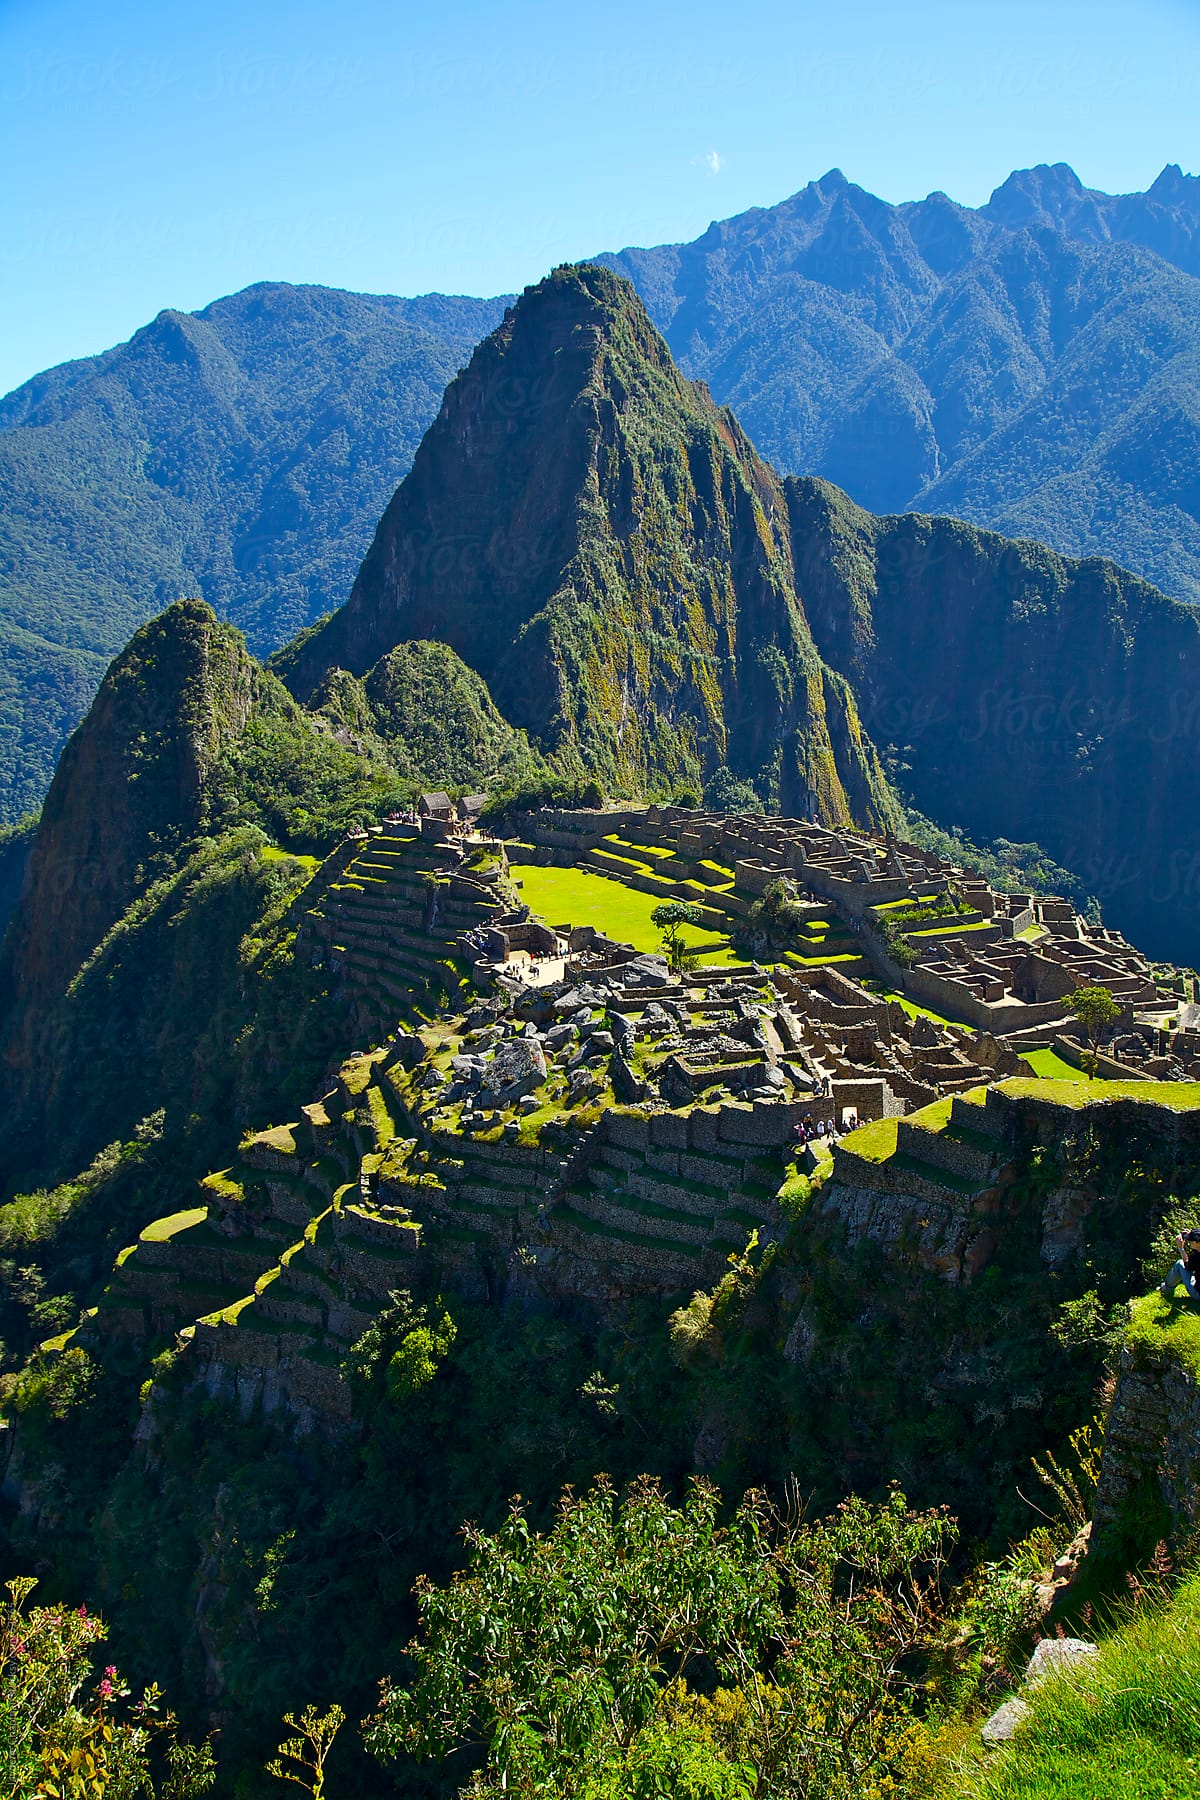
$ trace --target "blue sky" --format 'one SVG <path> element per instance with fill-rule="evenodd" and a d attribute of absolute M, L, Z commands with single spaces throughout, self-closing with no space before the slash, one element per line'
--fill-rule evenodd
<path fill-rule="evenodd" d="M 415 6 L 407 0 L 209 0 L 185 7 L 147 0 L 0 0 L 0 393 L 47 365 L 108 347 L 168 306 L 192 309 L 260 278 L 307 281 L 372 291 L 493 293 L 521 288 L 555 263 L 607 248 L 693 238 L 713 219 L 781 199 L 833 166 L 893 202 L 939 189 L 975 205 L 1015 166 L 1065 159 L 1088 184 L 1119 192 L 1144 187 L 1168 160 L 1199 169 L 1200 4 L 1195 0 L 1008 0 L 998 3 L 764 0 L 572 4 L 572 0 L 448 0 Z"/>

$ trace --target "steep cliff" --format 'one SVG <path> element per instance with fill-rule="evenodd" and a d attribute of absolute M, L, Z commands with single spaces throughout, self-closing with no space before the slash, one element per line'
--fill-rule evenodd
<path fill-rule="evenodd" d="M 245 725 L 264 679 L 237 632 L 219 623 L 203 601 L 181 601 L 140 629 L 111 667 L 87 717 L 66 746 L 48 796 L 31 856 L 23 897 L 6 938 L 0 968 L 0 993 L 21 1008 L 39 1007 L 58 996 L 131 899 L 148 860 L 170 852 L 200 827 L 206 813 L 208 780 L 224 749 Z"/>
<path fill-rule="evenodd" d="M 1195 908 L 1200 862 L 1194 823 L 1199 802 L 1200 618 L 1112 562 L 1066 559 L 1035 543 L 1003 538 L 957 521 L 910 514 L 876 519 L 820 480 L 788 480 L 787 495 L 798 581 L 821 653 L 853 683 L 867 730 L 907 765 L 905 779 L 920 810 L 978 836 L 1036 840 L 1081 877 L 1104 905 L 1106 917 L 1152 954 L 1200 960 Z"/>
<path fill-rule="evenodd" d="M 787 811 L 818 805 L 827 819 L 889 822 L 896 814 L 873 751 L 862 735 L 851 691 L 818 657 L 795 591 L 782 487 L 730 416 L 680 375 L 630 286 L 604 270 L 565 267 L 525 294 L 451 387 L 410 471 L 385 514 L 346 607 L 278 661 L 294 693 L 305 699 L 335 666 L 362 676 L 402 640 L 437 637 L 483 675 L 501 712 L 565 770 L 593 773 L 615 790 L 702 778 L 726 764 Z"/>

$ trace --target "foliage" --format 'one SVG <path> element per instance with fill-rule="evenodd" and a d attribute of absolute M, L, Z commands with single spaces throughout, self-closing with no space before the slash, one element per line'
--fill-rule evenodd
<path fill-rule="evenodd" d="M 1060 865 L 1039 845 L 1033 842 L 1017 843 L 1002 837 L 982 842 L 973 839 L 956 826 L 946 830 L 910 807 L 906 816 L 906 834 L 912 843 L 963 869 L 977 871 L 999 892 L 1024 892 L 1061 895 L 1072 900 L 1081 911 L 1095 904 L 1080 877 Z"/>
<path fill-rule="evenodd" d="M 763 895 L 752 903 L 747 914 L 747 923 L 752 927 L 786 934 L 800 929 L 805 919 L 805 908 L 796 892 L 794 883 L 784 878 L 771 882 Z"/>
<path fill-rule="evenodd" d="M 1143 1796 L 1174 1800 L 1194 1792 L 1200 1746 L 1200 1584 L 1193 1575 L 1170 1601 L 1140 1589 L 1117 1630 L 1105 1640 L 1084 1681 L 1050 1680 L 1022 1693 L 1031 1710 L 1011 1747 L 990 1758 L 954 1787 L 961 1800 L 1050 1800 L 1083 1795 Z"/>
<path fill-rule="evenodd" d="M 345 1361 L 346 1371 L 364 1395 L 378 1400 L 381 1386 L 392 1402 L 405 1401 L 432 1381 L 442 1360 L 449 1354 L 458 1332 L 439 1299 L 418 1304 L 408 1290 L 392 1290 L 388 1303 L 354 1344 Z"/>
<path fill-rule="evenodd" d="M 488 802 L 480 816 L 480 823 L 490 826 L 498 825 L 506 820 L 546 808 L 603 807 L 604 793 L 595 778 L 578 778 L 553 774 L 545 774 L 516 783 L 502 784 L 489 791 Z"/>
<path fill-rule="evenodd" d="M 742 1768 L 753 1767 L 757 1788 L 785 1798 L 819 1792 L 832 1800 L 868 1792 L 898 1749 L 910 1700 L 912 1657 L 929 1640 L 937 1582 L 951 1539 L 943 1514 L 911 1514 L 898 1493 L 878 1508 L 853 1499 L 823 1522 L 781 1515 L 759 1494 L 749 1493 L 726 1525 L 715 1488 L 696 1479 L 679 1508 L 649 1479 L 638 1480 L 622 1500 L 602 1477 L 583 1497 L 565 1494 L 551 1533 L 534 1534 L 519 1504 L 494 1535 L 467 1527 L 468 1568 L 444 1588 L 418 1584 L 419 1631 L 409 1648 L 416 1676 L 408 1689 L 387 1684 L 368 1739 L 376 1755 L 444 1759 L 467 1747 L 483 1758 L 466 1791 L 479 1796 L 576 1792 L 630 1750 L 656 1724 L 680 1719 L 700 1728 L 729 1767 L 707 1791 L 737 1793 Z"/>
<path fill-rule="evenodd" d="M 313 1800 L 324 1800 L 325 1766 L 334 1741 L 345 1719 L 344 1710 L 336 1703 L 321 1715 L 311 1703 L 299 1718 L 289 1711 L 283 1721 L 296 1734 L 279 1745 L 277 1755 L 266 1767 L 266 1772 L 280 1780 L 298 1785 L 311 1794 Z"/>
<path fill-rule="evenodd" d="M 36 1581 L 25 1577 L 7 1582 L 8 1601 L 0 1604 L 0 1788 L 9 1800 L 131 1800 L 140 1795 L 159 1800 L 193 1800 L 212 1786 L 216 1771 L 209 1742 L 194 1746 L 178 1738 L 176 1716 L 162 1710 L 158 1688 L 149 1686 L 138 1701 L 126 1707 L 131 1692 L 113 1664 L 97 1679 L 92 1666 L 92 1651 L 108 1636 L 104 1620 L 82 1608 L 26 1605 Z"/>
<path fill-rule="evenodd" d="M 729 814 L 760 814 L 764 811 L 763 802 L 751 782 L 738 778 L 726 765 L 720 765 L 705 783 L 703 796 L 704 806 L 711 811 Z"/>
<path fill-rule="evenodd" d="M 703 921 L 703 912 L 699 905 L 691 902 L 671 901 L 656 906 L 651 913 L 651 921 L 661 932 L 663 949 L 670 969 L 676 974 L 695 967 L 698 957 L 694 948 L 687 943 L 683 935 L 685 927 L 699 927 Z"/>
<path fill-rule="evenodd" d="M 1097 1054 L 1101 1038 L 1120 1016 L 1121 1007 L 1107 987 L 1096 984 L 1079 988 L 1066 997 L 1063 1003 L 1084 1028 L 1092 1053 L 1090 1073 L 1094 1076 L 1097 1069 Z"/>

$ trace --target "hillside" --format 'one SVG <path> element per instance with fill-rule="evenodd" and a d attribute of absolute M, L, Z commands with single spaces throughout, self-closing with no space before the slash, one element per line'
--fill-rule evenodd
<path fill-rule="evenodd" d="M 169 1124 L 176 1071 L 154 1070 L 169 1122 L 151 1118 L 72 1181 L 0 1207 L 2 1242 L 27 1262 L 0 1315 L 10 1344 L 40 1346 L 6 1382 L 0 1549 L 13 1567 L 47 1562 L 46 1598 L 80 1592 L 111 1617 L 114 1657 L 135 1681 L 158 1676 L 196 1736 L 219 1720 L 220 1793 L 262 1796 L 279 1713 L 314 1694 L 364 1718 L 417 1622 L 414 1580 L 445 1581 L 474 1555 L 475 1530 L 501 1531 L 513 1493 L 525 1504 L 504 1591 L 562 1516 L 560 1493 L 589 1493 L 604 1469 L 622 1495 L 646 1471 L 689 1500 L 586 1581 L 587 1535 L 541 1612 L 561 1669 L 513 1750 L 541 1738 L 545 1706 L 588 1674 L 597 1623 L 614 1668 L 613 1569 L 629 1578 L 621 1613 L 637 1625 L 664 1591 L 694 1605 L 703 1570 L 686 1529 L 710 1480 L 733 1502 L 754 1483 L 781 1497 L 803 1481 L 807 1521 L 847 1575 L 885 1563 L 865 1625 L 913 1562 L 938 1575 L 892 1668 L 889 1637 L 831 1636 L 807 1606 L 786 1660 L 772 1654 L 770 1707 L 691 1713 L 649 1649 L 635 1717 L 695 1729 L 711 1755 L 775 1769 L 774 1791 L 802 1800 L 817 1756 L 823 1794 L 860 1795 L 862 1755 L 899 1800 L 960 1793 L 960 1750 L 1023 1667 L 1048 1607 L 1079 1607 L 1058 1564 L 1095 1492 L 1098 1452 L 1072 1463 L 1068 1507 L 1043 1490 L 1031 1525 L 1029 1458 L 1070 1455 L 1118 1342 L 1125 1300 L 1158 1277 L 1180 1204 L 1200 1184 L 1200 1058 L 1184 1081 L 1050 1081 L 1002 1076 L 994 1037 L 955 1030 L 881 992 L 855 918 L 962 878 L 910 846 L 778 819 L 631 808 L 531 814 L 528 840 L 461 839 L 403 824 L 340 847 L 294 892 L 271 957 L 243 960 L 258 1056 L 278 1048 L 289 1011 L 325 1048 L 305 1087 L 252 1094 L 246 1058 L 228 1057 L 229 1092 L 203 1094 L 214 1161 L 198 1183 Z M 746 956 L 680 970 L 605 937 L 599 927 L 630 897 L 703 895 L 710 927 L 761 936 L 763 882 L 787 869 L 809 895 Z M 1118 1586 L 1200 1502 L 1153 1454 L 1133 1497 L 1119 1500 L 1126 1464 L 1105 1463 L 1110 1508 L 1087 1579 Z M 511 884 L 553 874 L 607 889 L 556 979 L 526 983 Z M 428 1793 L 416 1736 L 367 1739 L 388 1775 L 368 1761 L 352 1722 L 330 1767 L 331 1797 Z M 798 1145 L 794 1130 L 848 1104 L 889 1110 L 839 1141 Z M 611 1705 L 555 1750 L 564 1800 L 594 1737 L 607 1748 Z M 1173 1353 L 1176 1310 L 1159 1303 L 1141 1331 L 1142 1368 Z M 769 1566 L 763 1513 L 747 1541 L 755 1607 Z M 846 1719 L 844 1736 L 811 1731 L 813 1688 Z M 513 952 L 496 969 L 467 955 L 488 931 Z M 513 1677 L 531 1680 L 529 1618 L 514 1636 Z M 1037 941 L 1082 948 L 1057 919 Z M 286 1008 L 262 1002 L 290 964 Z M 736 1648 L 745 1667 L 754 1621 L 740 1620 Z M 997 918 L 968 926 L 997 949 Z M 1191 1444 L 1188 1405 L 1176 1407 L 1180 1443 Z M 708 1652 L 709 1612 L 688 1625 Z M 111 946 L 110 983 L 131 948 Z"/>
<path fill-rule="evenodd" d="M 861 696 L 864 725 L 922 811 L 942 821 L 956 820 L 975 838 L 1034 838 L 1101 901 L 1105 917 L 1153 954 L 1198 960 L 1192 835 L 1187 823 L 1200 798 L 1193 723 L 1200 664 L 1200 623 L 1195 612 L 1108 561 L 1065 559 L 1040 546 L 915 513 L 877 519 L 821 480 L 788 480 L 786 486 L 798 582 L 818 647 Z"/>
<path fill-rule="evenodd" d="M 685 375 L 705 380 L 719 403 L 732 405 L 762 454 L 784 473 L 825 475 L 871 509 L 945 512 L 1079 556 L 1108 555 L 1185 601 L 1200 593 L 1200 539 L 1196 498 L 1197 180 L 1169 167 L 1144 195 L 1108 196 L 1084 188 L 1062 164 L 1014 173 L 981 209 L 962 208 L 943 194 L 892 207 L 832 172 L 783 203 L 715 224 L 695 242 L 599 257 L 632 279 Z M 167 311 L 122 347 L 42 374 L 0 403 L 0 747 L 0 819 L 12 820 L 42 799 L 58 752 L 120 645 L 137 624 L 180 593 L 200 593 L 263 654 L 345 599 L 378 518 L 437 410 L 442 389 L 502 311 L 502 300 L 394 299 L 270 283 L 218 301 L 196 316 Z"/>
<path fill-rule="evenodd" d="M 191 315 L 167 310 L 123 346 L 41 374 L 0 402 L 0 815 L 11 820 L 42 801 L 62 742 L 82 715 L 110 660 L 140 623 L 182 594 L 200 594 L 264 655 L 345 597 L 378 518 L 437 408 L 442 390 L 501 311 L 501 303 L 434 296 L 412 301 L 265 282 Z"/>
<path fill-rule="evenodd" d="M 362 676 L 402 639 L 440 639 L 481 673 L 499 709 L 567 773 L 597 779 L 612 791 L 651 792 L 710 781 L 722 767 L 755 784 L 761 799 L 791 812 L 817 807 L 824 818 L 878 822 L 898 817 L 847 686 L 820 663 L 794 586 L 783 488 L 730 416 L 681 376 L 630 285 L 593 265 L 561 269 L 524 295 L 454 383 L 383 519 L 345 607 L 274 663 L 302 701 L 334 667 Z"/>

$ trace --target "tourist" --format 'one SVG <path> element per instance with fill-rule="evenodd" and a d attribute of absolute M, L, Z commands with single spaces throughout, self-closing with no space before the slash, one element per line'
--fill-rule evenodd
<path fill-rule="evenodd" d="M 1200 1303 L 1200 1229 L 1191 1228 L 1176 1239 L 1182 1253 L 1159 1288 L 1159 1292 L 1169 1300 L 1173 1299 L 1177 1285 L 1182 1284 L 1188 1298 Z"/>

